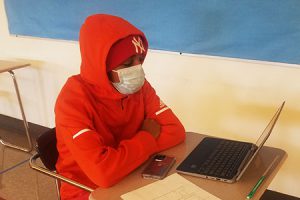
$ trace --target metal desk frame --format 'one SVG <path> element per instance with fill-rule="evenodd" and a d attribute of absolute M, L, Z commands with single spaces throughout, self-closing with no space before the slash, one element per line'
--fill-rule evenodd
<path fill-rule="evenodd" d="M 6 142 L 0 138 L 0 143 L 4 145 L 5 146 L 19 150 L 26 152 L 31 152 L 32 148 L 32 143 L 30 134 L 29 129 L 28 122 L 27 122 L 20 94 L 15 74 L 13 71 L 13 70 L 26 67 L 31 65 L 28 63 L 17 62 L 11 61 L 6 61 L 0 60 L 0 73 L 5 72 L 11 73 L 10 74 L 13 80 L 15 91 L 16 92 L 19 105 L 23 121 L 28 142 L 28 148 L 21 147 L 10 143 Z"/>

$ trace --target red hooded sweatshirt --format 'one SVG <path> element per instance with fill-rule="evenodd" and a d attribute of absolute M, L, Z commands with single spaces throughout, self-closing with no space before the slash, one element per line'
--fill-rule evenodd
<path fill-rule="evenodd" d="M 133 94 L 125 95 L 118 92 L 109 81 L 106 71 L 106 59 L 111 46 L 117 41 L 131 35 L 139 35 L 145 38 L 142 32 L 122 18 L 108 15 L 97 14 L 87 18 L 80 31 L 80 36 L 79 40 L 82 60 L 80 73 L 69 78 L 62 89 L 57 99 L 55 110 L 57 138 L 57 145 L 59 156 L 56 166 L 58 173 L 93 188 L 102 187 L 109 187 L 115 184 L 140 165 L 153 154 L 173 146 L 183 141 L 185 137 L 185 129 L 171 110 L 160 99 L 147 80 L 139 91 Z M 161 131 L 159 137 L 155 138 L 148 132 L 140 129 L 145 118 L 155 119 L 161 125 Z M 85 193 L 78 188 L 62 182 L 61 189 L 61 199 L 72 199 Z"/>

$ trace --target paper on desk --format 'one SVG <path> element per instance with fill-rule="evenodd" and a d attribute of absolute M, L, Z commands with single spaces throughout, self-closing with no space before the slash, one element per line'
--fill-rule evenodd
<path fill-rule="evenodd" d="M 220 200 L 220 199 L 195 185 L 178 174 L 176 173 L 169 176 L 162 180 L 160 180 L 125 194 L 120 197 L 124 200 Z"/>

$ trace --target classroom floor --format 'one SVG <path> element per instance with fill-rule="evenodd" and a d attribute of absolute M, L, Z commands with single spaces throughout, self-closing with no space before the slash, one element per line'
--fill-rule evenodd
<path fill-rule="evenodd" d="M 4 199 L 7 200 L 58 200 L 54 179 L 38 172 L 29 167 L 29 159 L 31 155 L 35 153 L 35 151 L 28 153 L 0 145 L 0 200 Z M 27 141 L 22 121 L 11 118 L 6 116 L 0 115 L 0 138 L 7 142 L 9 142 L 23 147 L 27 147 Z M 29 123 L 30 133 L 33 141 L 41 133 L 48 129 L 48 128 Z"/>

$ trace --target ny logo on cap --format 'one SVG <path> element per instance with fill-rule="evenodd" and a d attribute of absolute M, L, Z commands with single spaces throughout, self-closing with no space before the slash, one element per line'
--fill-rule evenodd
<path fill-rule="evenodd" d="M 141 54 L 144 52 L 145 52 L 145 50 L 143 44 L 143 43 L 140 37 L 138 37 L 138 39 L 134 37 L 133 38 L 132 43 L 133 43 L 135 47 L 136 53 L 139 53 L 139 49 Z"/>

